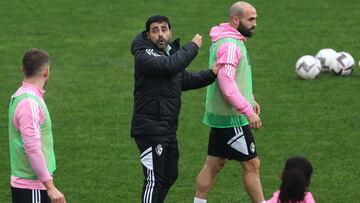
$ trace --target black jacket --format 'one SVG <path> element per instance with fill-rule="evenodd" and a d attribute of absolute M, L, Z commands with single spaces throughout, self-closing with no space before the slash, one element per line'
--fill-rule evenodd
<path fill-rule="evenodd" d="M 176 132 L 178 124 L 178 116 L 180 112 L 181 104 L 181 91 L 200 88 L 209 85 L 216 79 L 216 75 L 212 71 L 208 69 L 195 73 L 187 72 L 185 69 L 197 55 L 198 48 L 196 44 L 191 42 L 180 48 L 179 44 L 179 40 L 174 41 L 171 45 L 170 56 L 158 49 L 152 42 L 147 39 L 145 31 L 136 36 L 131 45 L 131 51 L 135 58 L 135 68 L 134 77 L 135 81 L 134 96 L 134 106 L 131 127 L 131 137 L 155 135 L 159 135 L 176 136 Z"/>

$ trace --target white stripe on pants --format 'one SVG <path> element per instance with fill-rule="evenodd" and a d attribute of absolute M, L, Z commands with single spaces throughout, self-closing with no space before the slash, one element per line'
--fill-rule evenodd
<path fill-rule="evenodd" d="M 147 176 L 148 174 L 147 180 L 148 184 L 147 182 L 146 188 L 144 194 L 144 198 L 143 196 L 144 203 L 151 203 L 152 201 L 152 197 L 153 191 L 155 184 L 155 177 L 154 172 L 153 170 L 147 169 Z"/>

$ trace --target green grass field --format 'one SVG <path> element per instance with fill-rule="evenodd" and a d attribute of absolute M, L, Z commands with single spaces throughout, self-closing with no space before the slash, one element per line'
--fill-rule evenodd
<path fill-rule="evenodd" d="M 173 23 L 173 37 L 180 37 L 183 42 L 189 41 L 196 32 L 202 34 L 204 43 L 198 56 L 188 69 L 196 71 L 206 67 L 210 42 L 208 32 L 212 26 L 227 20 L 227 9 L 234 1 L 197 0 L 167 1 L 97 1 L 93 0 L 83 1 L 68 0 L 58 1 L 2 1 L 0 12 L 0 203 L 10 202 L 9 177 L 10 177 L 7 126 L 8 99 L 21 83 L 22 77 L 20 69 L 22 56 L 27 49 L 34 47 L 46 49 L 52 55 L 51 78 L 45 98 L 52 116 L 58 168 L 55 175 L 55 183 L 70 203 L 121 202 L 139 202 L 142 180 L 142 171 L 136 146 L 129 134 L 133 97 L 133 58 L 130 52 L 130 44 L 134 36 L 143 29 L 147 17 L 154 14 L 167 15 Z M 360 2 L 356 0 L 339 1 L 335 0 L 301 1 L 278 0 L 274 1 L 248 1 L 257 8 L 258 18 L 256 34 L 247 44 L 253 67 L 254 93 L 262 108 L 263 129 L 255 131 L 258 152 L 262 161 L 261 176 L 265 197 L 270 198 L 279 185 L 279 177 L 285 160 L 292 155 L 304 155 L 313 162 L 314 172 L 310 189 L 318 203 L 352 203 L 359 202 L 360 178 L 360 138 L 360 94 L 360 70 L 358 66 L 350 77 L 337 77 L 323 73 L 317 80 L 303 81 L 296 78 L 293 66 L 299 57 L 306 54 L 313 55 L 322 48 L 330 47 L 338 51 L 345 50 L 354 56 L 356 63 L 360 58 L 360 41 L 358 35 L 360 31 Z M 184 93 L 178 136 L 180 152 L 179 178 L 169 193 L 166 202 L 192 202 L 196 177 L 201 168 L 206 156 L 208 128 L 201 123 L 204 107 L 205 89 Z M 219 176 L 209 198 L 209 202 L 250 202 L 242 186 L 241 168 L 237 162 L 229 162 Z"/>

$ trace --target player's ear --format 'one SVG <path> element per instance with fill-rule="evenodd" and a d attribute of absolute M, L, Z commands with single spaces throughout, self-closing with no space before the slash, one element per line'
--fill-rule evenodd
<path fill-rule="evenodd" d="M 169 39 L 172 39 L 172 32 L 170 28 L 169 31 Z"/>
<path fill-rule="evenodd" d="M 48 77 L 49 75 L 49 66 L 48 66 L 44 67 L 44 69 L 42 71 L 44 77 Z"/>
<path fill-rule="evenodd" d="M 237 26 L 239 25 L 239 21 L 240 21 L 239 17 L 235 16 L 232 16 L 230 17 L 233 24 Z"/>

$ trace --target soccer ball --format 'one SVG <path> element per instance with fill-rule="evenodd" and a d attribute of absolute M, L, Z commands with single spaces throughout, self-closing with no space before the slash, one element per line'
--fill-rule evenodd
<path fill-rule="evenodd" d="M 336 51 L 330 48 L 323 48 L 325 49 L 321 49 L 315 56 L 316 58 L 320 60 L 321 64 L 321 71 L 328 71 L 329 69 L 329 64 L 330 60 L 334 58 L 337 53 Z"/>
<path fill-rule="evenodd" d="M 349 75 L 352 73 L 355 63 L 353 58 L 349 53 L 345 52 L 338 52 L 332 60 L 330 60 L 329 65 L 330 70 L 335 74 L 338 75 Z"/>
<path fill-rule="evenodd" d="M 303 79 L 313 79 L 320 73 L 321 65 L 320 61 L 316 58 L 314 56 L 306 55 L 301 57 L 300 57 L 296 63 L 295 68 L 296 68 L 296 72 L 299 77 Z"/>

